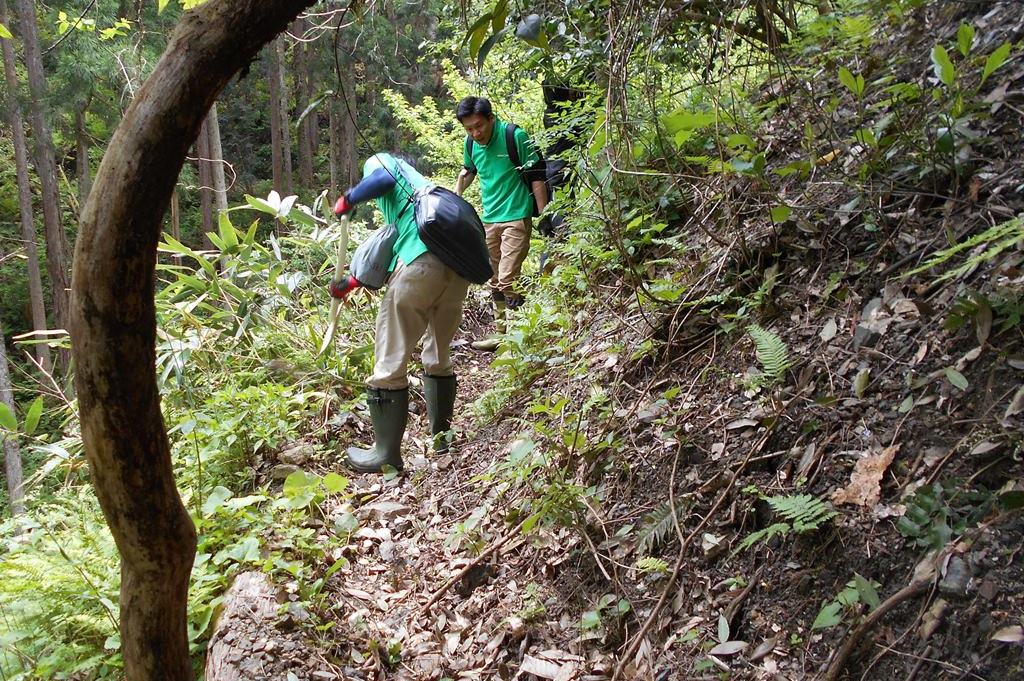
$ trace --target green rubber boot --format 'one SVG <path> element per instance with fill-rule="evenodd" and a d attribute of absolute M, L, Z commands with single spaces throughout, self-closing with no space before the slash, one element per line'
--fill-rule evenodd
<path fill-rule="evenodd" d="M 356 472 L 379 473 L 384 465 L 389 465 L 400 471 L 404 468 L 401 453 L 401 444 L 408 420 L 408 388 L 399 390 L 389 390 L 374 388 L 367 388 L 367 402 L 374 431 L 375 443 L 371 449 L 352 447 L 347 448 L 347 466 Z"/>
<path fill-rule="evenodd" d="M 427 409 L 427 414 L 433 440 L 434 451 L 439 454 L 448 453 L 450 442 L 449 433 L 454 410 L 454 406 L 457 388 L 457 381 L 455 376 L 440 377 L 424 375 L 423 388 Z"/>
<path fill-rule="evenodd" d="M 493 352 L 497 350 L 506 331 L 506 304 L 504 298 L 495 300 L 495 333 L 484 339 L 472 342 L 471 347 L 478 350 Z"/>

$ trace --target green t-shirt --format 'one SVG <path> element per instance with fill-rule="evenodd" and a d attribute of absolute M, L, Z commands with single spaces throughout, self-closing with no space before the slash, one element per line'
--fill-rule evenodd
<path fill-rule="evenodd" d="M 388 270 L 393 272 L 399 259 L 406 265 L 410 264 L 429 249 L 420 238 L 415 218 L 415 209 L 412 198 L 414 191 L 430 184 L 420 173 L 403 161 L 385 153 L 378 153 L 367 159 L 362 170 L 364 178 L 383 166 L 396 178 L 396 184 L 392 189 L 375 201 L 387 224 L 394 224 L 399 235 L 394 248 L 394 255 Z"/>
<path fill-rule="evenodd" d="M 518 170 L 511 162 L 506 144 L 506 123 L 496 119 L 490 140 L 487 145 L 481 145 L 474 141 L 464 149 L 464 167 L 471 170 L 475 167 L 480 183 L 483 208 L 482 221 L 488 223 L 514 221 L 532 216 L 534 205 L 532 193 L 523 181 Z M 514 135 L 519 157 L 524 166 L 528 168 L 537 163 L 540 157 L 526 133 L 521 128 L 517 128 Z"/>

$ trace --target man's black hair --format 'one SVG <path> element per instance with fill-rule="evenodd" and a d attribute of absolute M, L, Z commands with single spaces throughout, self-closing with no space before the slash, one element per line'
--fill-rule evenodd
<path fill-rule="evenodd" d="M 490 119 L 493 115 L 492 105 L 489 100 L 485 98 L 472 96 L 467 96 L 460 101 L 457 107 L 456 113 L 456 117 L 460 123 L 467 117 L 478 114 Z"/>

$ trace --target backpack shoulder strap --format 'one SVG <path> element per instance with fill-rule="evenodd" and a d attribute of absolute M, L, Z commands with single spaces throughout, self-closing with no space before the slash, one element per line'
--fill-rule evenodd
<path fill-rule="evenodd" d="M 470 170 L 475 173 L 476 171 L 475 165 L 472 160 L 472 151 L 473 139 L 468 134 L 465 138 L 465 151 L 466 155 L 470 160 L 471 165 Z"/>
<path fill-rule="evenodd" d="M 506 145 L 510 161 L 518 170 L 521 165 L 521 160 L 519 156 L 518 149 L 515 140 L 515 133 L 518 127 L 513 123 L 507 123 L 505 130 Z"/>

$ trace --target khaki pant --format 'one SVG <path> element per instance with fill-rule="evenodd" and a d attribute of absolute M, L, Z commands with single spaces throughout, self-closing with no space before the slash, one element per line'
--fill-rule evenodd
<path fill-rule="evenodd" d="M 461 322 L 463 305 L 469 284 L 443 263 L 433 254 L 428 252 L 418 257 L 409 265 L 400 264 L 392 274 L 376 320 L 375 353 L 375 364 L 373 373 L 366 383 L 371 387 L 392 390 L 402 389 L 408 386 L 408 365 L 418 341 L 425 335 L 421 358 L 425 373 L 432 376 L 449 376 L 453 374 L 450 350 L 450 344 Z"/>
<path fill-rule="evenodd" d="M 520 220 L 496 223 L 484 223 L 486 242 L 494 275 L 489 282 L 492 289 L 507 296 L 518 297 L 515 284 L 521 273 L 522 266 L 529 252 L 532 221 L 529 217 Z"/>

